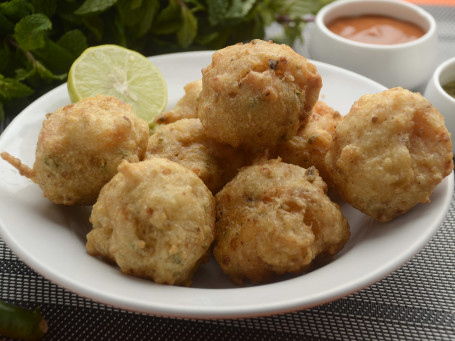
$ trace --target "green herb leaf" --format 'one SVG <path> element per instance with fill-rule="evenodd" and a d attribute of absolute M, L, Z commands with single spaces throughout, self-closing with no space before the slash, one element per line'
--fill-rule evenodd
<path fill-rule="evenodd" d="M 0 73 L 4 73 L 5 70 L 8 64 L 9 59 L 9 55 L 6 49 L 2 48 L 0 48 Z"/>
<path fill-rule="evenodd" d="M 23 18 L 16 24 L 14 36 L 18 45 L 21 49 L 25 51 L 29 51 L 41 48 L 45 45 L 45 33 L 51 29 L 52 25 L 51 21 L 44 15 L 39 13 L 35 14 L 28 15 Z"/>
<path fill-rule="evenodd" d="M 140 8 L 143 2 L 142 0 L 134 0 L 130 1 L 131 5 L 131 9 L 134 10 Z"/>
<path fill-rule="evenodd" d="M 209 20 L 212 25 L 223 25 L 235 23 L 246 19 L 249 13 L 257 2 L 256 0 L 232 0 L 232 2 L 229 6 L 229 1 L 217 0 L 208 0 L 209 16 Z"/>
<path fill-rule="evenodd" d="M 203 34 L 199 36 L 195 39 L 195 42 L 203 46 L 206 46 L 211 44 L 220 36 L 219 32 L 211 32 L 207 34 Z"/>
<path fill-rule="evenodd" d="M 0 99 L 8 115 L 14 115 L 22 110 L 24 106 L 64 80 L 72 63 L 87 47 L 102 44 L 118 44 L 136 50 L 145 55 L 149 55 L 194 50 L 214 50 L 239 42 L 245 42 L 255 38 L 264 38 L 266 28 L 273 23 L 279 23 L 283 28 L 280 37 L 271 37 L 274 41 L 292 46 L 296 40 L 302 39 L 302 32 L 307 14 L 314 14 L 324 5 L 334 0 L 132 0 L 9 0 L 0 2 L 0 36 L 3 44 L 0 44 L 0 68 L 2 93 Z M 25 95 L 34 91 L 33 95 Z"/>
<path fill-rule="evenodd" d="M 79 29 L 75 29 L 67 32 L 59 39 L 57 43 L 62 47 L 72 54 L 73 57 L 76 58 L 88 47 L 87 40 L 84 34 Z"/>
<path fill-rule="evenodd" d="M 0 101 L 3 102 L 13 99 L 26 97 L 30 95 L 34 92 L 31 88 L 24 84 L 12 78 L 5 77 L 2 75 L 0 75 Z"/>
<path fill-rule="evenodd" d="M 5 36 L 9 34 L 14 30 L 15 24 L 7 18 L 1 10 L 1 7 L 0 9 L 0 34 L 3 36 Z"/>
<path fill-rule="evenodd" d="M 74 13 L 78 15 L 83 15 L 99 13 L 104 11 L 113 6 L 117 1 L 118 0 L 85 0 L 85 1 Z"/>
<path fill-rule="evenodd" d="M 63 47 L 49 39 L 46 39 L 43 47 L 34 51 L 34 54 L 42 63 L 44 65 L 55 74 L 60 74 L 68 72 L 75 58 L 72 53 Z"/>
<path fill-rule="evenodd" d="M 168 6 L 163 9 L 158 15 L 153 25 L 152 32 L 155 34 L 160 35 L 171 34 L 176 32 L 179 30 L 181 22 L 180 20 L 181 10 L 176 0 L 170 0 Z"/>
<path fill-rule="evenodd" d="M 208 9 L 208 19 L 211 25 L 216 25 L 220 23 L 226 15 L 226 14 L 228 10 L 229 2 L 224 0 L 209 0 L 207 1 Z"/>
<path fill-rule="evenodd" d="M 22 18 L 28 15 L 33 13 L 34 6 L 25 0 L 10 0 L 12 1 L 7 1 L 0 4 L 0 11 L 6 16 L 10 19 L 15 22 L 19 21 Z"/>
<path fill-rule="evenodd" d="M 36 73 L 37 71 L 38 76 L 48 84 L 55 80 L 62 81 L 66 80 L 67 76 L 67 73 L 59 74 L 57 74 L 57 75 L 53 73 L 42 64 L 38 61 L 35 65 Z"/>
<path fill-rule="evenodd" d="M 231 6 L 227 12 L 225 17 L 232 18 L 242 18 L 246 16 L 253 7 L 256 2 L 256 0 L 233 0 Z"/>
<path fill-rule="evenodd" d="M 30 1 L 34 9 L 35 13 L 41 13 L 45 15 L 50 18 L 56 13 L 57 9 L 57 4 L 58 0 L 32 0 Z"/>
<path fill-rule="evenodd" d="M 137 10 L 142 10 L 142 18 L 136 26 L 132 28 L 132 32 L 136 32 L 135 37 L 139 38 L 145 35 L 149 31 L 152 26 L 155 16 L 159 9 L 159 1 L 151 0 L 145 0 L 144 5 Z"/>
<path fill-rule="evenodd" d="M 105 30 L 105 26 L 103 20 L 97 16 L 91 16 L 84 18 L 83 23 L 84 27 L 88 29 L 93 35 L 95 38 L 96 42 L 101 42 L 103 38 Z"/>
<path fill-rule="evenodd" d="M 121 20 L 130 30 L 131 35 L 136 39 L 146 34 L 150 29 L 153 23 L 155 15 L 157 14 L 160 4 L 158 0 L 143 0 L 145 1 L 138 0 L 134 1 L 126 0 L 119 0 L 116 5 L 117 12 Z"/>
<path fill-rule="evenodd" d="M 183 23 L 178 32 L 177 31 L 177 36 L 179 44 L 182 48 L 186 48 L 192 43 L 195 38 L 197 34 L 197 21 L 192 12 L 185 6 L 181 6 L 181 12 Z"/>
<path fill-rule="evenodd" d="M 16 70 L 16 80 L 21 81 L 26 81 L 31 87 L 38 88 L 43 86 L 48 85 L 55 81 L 61 81 L 66 80 L 67 74 L 56 75 L 54 74 L 42 64 L 38 61 L 34 62 L 30 69 L 21 68 Z"/>
<path fill-rule="evenodd" d="M 133 26 L 139 23 L 141 19 L 141 14 L 140 7 L 143 1 L 140 1 L 139 7 L 137 1 L 132 2 L 131 0 L 119 0 L 116 4 L 117 12 L 120 18 L 125 24 L 127 26 Z"/>

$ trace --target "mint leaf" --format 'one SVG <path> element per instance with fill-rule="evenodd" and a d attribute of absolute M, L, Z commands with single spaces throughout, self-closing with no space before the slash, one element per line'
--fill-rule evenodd
<path fill-rule="evenodd" d="M 224 19 L 228 10 L 229 2 L 224 0 L 207 0 L 208 10 L 208 19 L 209 21 L 212 25 L 216 25 Z"/>
<path fill-rule="evenodd" d="M 57 4 L 58 0 L 32 0 L 30 1 L 33 6 L 35 13 L 41 13 L 45 15 L 50 18 L 56 13 L 57 9 Z"/>
<path fill-rule="evenodd" d="M 14 30 L 15 24 L 11 21 L 2 13 L 1 8 L 0 10 L 0 34 L 3 36 L 5 36 L 9 34 Z"/>
<path fill-rule="evenodd" d="M 99 13 L 104 11 L 113 6 L 117 1 L 118 0 L 85 0 L 85 1 L 74 13 L 78 15 L 83 15 Z"/>
<path fill-rule="evenodd" d="M 253 7 L 256 2 L 256 0 L 233 0 L 231 6 L 227 12 L 225 17 L 232 18 L 241 18 L 246 16 Z"/>
<path fill-rule="evenodd" d="M 26 68 L 19 68 L 15 70 L 16 75 L 15 78 L 15 79 L 20 82 L 25 81 L 29 78 L 34 74 L 34 70 L 32 67 L 30 70 Z"/>
<path fill-rule="evenodd" d="M 133 10 L 140 8 L 143 2 L 142 0 L 133 0 L 131 1 L 130 2 L 132 11 Z"/>
<path fill-rule="evenodd" d="M 178 42 L 181 47 L 186 48 L 192 43 L 195 38 L 197 34 L 197 21 L 192 12 L 185 6 L 181 6 L 181 13 L 183 21 L 182 25 L 177 33 Z"/>
<path fill-rule="evenodd" d="M 114 19 L 113 23 L 111 22 L 109 26 L 110 30 L 109 32 L 112 34 L 112 38 L 114 42 L 118 45 L 122 46 L 126 46 L 127 44 L 127 40 L 125 27 L 123 23 L 120 18 L 117 15 Z"/>
<path fill-rule="evenodd" d="M 45 39 L 45 45 L 41 48 L 37 49 L 33 52 L 35 57 L 44 65 L 54 73 L 56 74 L 60 74 L 68 72 L 75 58 L 68 50 L 58 44 L 54 42 L 49 39 Z"/>
<path fill-rule="evenodd" d="M 180 17 L 181 10 L 179 4 L 174 0 L 170 0 L 168 6 L 163 9 L 158 15 L 156 19 L 153 24 L 152 32 L 158 35 L 169 34 L 176 33 L 179 29 L 181 24 Z"/>
<path fill-rule="evenodd" d="M 3 76 L 2 80 L 3 88 L 13 88 L 12 84 L 3 80 L 9 77 L 36 90 L 31 98 L 3 102 L 7 115 L 13 115 L 19 112 L 22 106 L 36 98 L 64 79 L 73 61 L 86 47 L 101 44 L 120 44 L 146 55 L 150 55 L 199 49 L 218 49 L 242 41 L 248 41 L 254 38 L 263 38 L 266 27 L 273 23 L 278 23 L 283 27 L 281 41 L 291 45 L 298 39 L 302 39 L 302 28 L 305 24 L 306 15 L 317 12 L 322 6 L 334 0 L 121 0 L 0 0 L 0 72 Z"/>
<path fill-rule="evenodd" d="M 56 27 L 56 30 L 62 34 L 68 27 L 75 28 L 81 28 L 83 19 L 86 17 L 78 15 L 74 13 L 80 6 L 81 1 L 69 0 L 57 0 L 57 8 L 53 20 L 56 23 L 61 23 L 63 26 Z M 43 0 L 41 1 L 47 1 Z"/>
<path fill-rule="evenodd" d="M 116 4 L 117 12 L 121 20 L 130 30 L 131 35 L 136 38 L 142 37 L 144 35 L 149 31 L 153 23 L 155 16 L 159 9 L 160 4 L 159 0 L 137 0 L 133 1 L 127 0 L 119 0 Z"/>
<path fill-rule="evenodd" d="M 35 63 L 35 68 L 36 72 L 40 78 L 49 84 L 53 81 L 55 80 L 62 81 L 66 80 L 67 74 L 68 73 L 59 74 L 57 75 L 53 73 L 42 64 L 40 62 L 36 62 L 38 63 Z"/>
<path fill-rule="evenodd" d="M 83 23 L 86 28 L 93 34 L 97 42 L 102 41 L 105 29 L 104 21 L 100 18 L 97 16 L 89 16 L 85 18 L 84 17 Z"/>
<path fill-rule="evenodd" d="M 142 11 L 140 9 L 141 4 L 142 6 L 142 1 L 139 2 L 141 3 L 138 8 L 136 1 L 132 2 L 131 0 L 117 0 L 116 6 L 117 12 L 123 22 L 127 26 L 133 26 L 139 23 L 141 19 L 141 15 Z"/>
<path fill-rule="evenodd" d="M 134 36 L 138 38 L 144 36 L 151 28 L 155 17 L 158 11 L 160 6 L 159 1 L 151 0 L 146 0 L 143 6 L 137 10 L 142 10 L 142 17 L 140 21 L 136 26 L 132 28 L 132 32 L 135 32 Z"/>
<path fill-rule="evenodd" d="M 14 36 L 18 45 L 22 50 L 26 51 L 33 50 L 43 47 L 45 44 L 45 35 L 46 31 L 50 30 L 52 26 L 51 22 L 45 15 L 37 13 L 39 14 L 32 14 L 24 17 L 16 24 Z"/>
<path fill-rule="evenodd" d="M 38 61 L 33 62 L 35 63 L 31 63 L 26 66 L 28 68 L 22 68 L 16 69 L 16 75 L 15 79 L 21 82 L 25 82 L 34 88 L 38 88 L 43 86 L 45 84 L 50 85 L 54 80 L 61 81 L 66 79 L 67 74 L 62 74 L 56 75 L 46 68 L 43 64 Z"/>
<path fill-rule="evenodd" d="M 62 46 L 64 48 L 73 55 L 74 58 L 76 58 L 88 47 L 87 40 L 84 34 L 78 29 L 68 31 L 57 41 L 58 45 Z"/>
<path fill-rule="evenodd" d="M 219 37 L 220 33 L 218 32 L 210 32 L 212 33 L 198 35 L 195 39 L 195 42 L 200 45 L 204 46 L 208 46 L 209 45 L 215 40 Z"/>
<path fill-rule="evenodd" d="M 334 0 L 276 0 L 271 3 L 271 9 L 278 14 L 284 14 L 292 19 L 300 18 L 307 14 L 316 13 L 320 8 Z"/>
<path fill-rule="evenodd" d="M 248 15 L 258 1 L 254 0 L 234 0 L 230 1 L 216 0 L 208 0 L 209 10 L 209 21 L 212 25 L 233 26 L 243 22 L 247 22 L 252 19 Z"/>
<path fill-rule="evenodd" d="M 17 98 L 21 98 L 29 96 L 34 92 L 31 88 L 24 84 L 12 78 L 7 78 L 0 74 L 0 101 L 3 102 L 13 99 Z"/>
<path fill-rule="evenodd" d="M 9 54 L 7 50 L 3 48 L 0 48 L 0 73 L 3 73 L 7 67 L 9 62 Z"/>
<path fill-rule="evenodd" d="M 272 9 L 268 8 L 262 8 L 262 5 L 259 5 L 256 9 L 256 16 L 259 17 L 265 28 L 269 26 L 276 21 L 275 15 L 278 13 Z"/>
<path fill-rule="evenodd" d="M 34 9 L 32 4 L 25 0 L 10 0 L 12 1 L 7 1 L 0 4 L 0 11 L 7 16 L 7 17 L 15 22 L 19 21 L 22 18 L 30 14 L 32 14 Z"/>

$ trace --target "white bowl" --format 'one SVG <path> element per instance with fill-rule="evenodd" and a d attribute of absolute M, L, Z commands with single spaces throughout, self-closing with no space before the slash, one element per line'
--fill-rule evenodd
<path fill-rule="evenodd" d="M 403 1 L 395 0 L 338 0 L 324 7 L 316 14 L 315 23 L 309 41 L 309 50 L 310 58 L 339 66 L 364 75 L 388 87 L 400 86 L 413 90 L 424 84 L 428 79 L 435 66 L 437 41 L 436 24 L 434 18 L 420 7 Z M 350 40 L 342 37 L 330 31 L 326 25 L 338 17 L 368 15 L 366 14 L 381 15 L 414 23 L 425 31 L 424 35 L 416 40 L 400 44 L 384 45 L 363 43 Z"/>
<path fill-rule="evenodd" d="M 453 137 L 455 136 L 455 98 L 449 95 L 442 87 L 442 85 L 455 80 L 455 57 L 452 57 L 444 62 L 437 67 L 428 83 L 424 93 L 424 95 L 441 113 L 445 118 L 445 122 L 448 129 L 452 136 L 452 141 L 454 145 L 452 149 L 455 155 L 455 141 Z"/>

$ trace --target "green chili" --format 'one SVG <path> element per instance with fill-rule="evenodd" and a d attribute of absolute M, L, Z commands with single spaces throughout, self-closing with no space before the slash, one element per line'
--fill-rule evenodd
<path fill-rule="evenodd" d="M 42 317 L 38 310 L 39 309 L 31 310 L 27 309 L 0 301 L 0 334 L 7 337 L 16 338 L 24 340 L 38 340 L 42 338 L 47 331 L 48 328 L 46 320 Z"/>

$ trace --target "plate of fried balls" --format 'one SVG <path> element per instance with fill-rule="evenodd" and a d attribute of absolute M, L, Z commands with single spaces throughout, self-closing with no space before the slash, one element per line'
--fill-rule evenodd
<path fill-rule="evenodd" d="M 367 78 L 341 68 L 305 58 L 286 45 L 257 40 L 213 51 L 189 52 L 149 57 L 162 74 L 168 86 L 168 105 L 151 126 L 135 115 L 130 106 L 111 96 L 99 94 L 71 105 L 65 83 L 36 100 L 14 119 L 0 137 L 0 232 L 4 241 L 21 260 L 50 281 L 77 294 L 114 307 L 162 316 L 197 318 L 228 318 L 261 316 L 301 310 L 341 298 L 381 280 L 413 257 L 436 233 L 449 208 L 453 191 L 452 142 L 442 116 L 422 95 L 399 87 L 389 89 Z"/>

